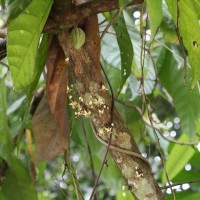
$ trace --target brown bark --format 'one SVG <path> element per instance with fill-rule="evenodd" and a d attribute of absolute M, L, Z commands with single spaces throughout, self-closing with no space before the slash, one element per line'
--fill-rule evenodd
<path fill-rule="evenodd" d="M 57 1 L 59 0 L 55 1 L 55 2 L 51 12 L 50 17 L 45 26 L 44 30 L 47 31 L 56 31 L 59 29 L 63 29 L 70 28 L 78 24 L 80 24 L 84 22 L 88 16 L 94 15 L 99 13 L 108 12 L 119 8 L 118 0 L 94 0 L 88 3 L 81 6 L 77 6 L 70 4 L 71 0 L 65 1 Z M 133 0 L 129 5 L 129 6 L 133 5 L 142 4 L 144 0 Z"/>
<path fill-rule="evenodd" d="M 76 51 L 72 46 L 70 39 L 70 33 L 66 31 L 59 34 L 60 43 L 64 51 L 66 58 L 69 59 L 68 65 L 71 71 L 71 76 L 80 96 L 83 100 L 82 102 L 83 106 L 82 108 L 87 112 L 91 111 L 90 117 L 93 123 L 95 129 L 101 138 L 108 142 L 111 133 L 109 132 L 110 124 L 110 112 L 112 99 L 106 90 L 101 88 L 104 84 L 99 63 L 100 49 L 100 41 L 98 31 L 98 24 L 96 16 L 89 17 L 84 27 L 86 34 L 86 42 L 82 48 Z M 143 160 L 129 155 L 120 153 L 119 151 L 109 150 L 110 153 L 120 170 L 132 193 L 137 200 L 160 200 L 164 199 L 161 191 L 153 176 L 149 167 Z M 130 131 L 128 129 L 121 117 L 116 109 L 114 109 L 113 118 L 114 126 L 112 132 L 112 145 L 135 152 L 140 153 Z"/>

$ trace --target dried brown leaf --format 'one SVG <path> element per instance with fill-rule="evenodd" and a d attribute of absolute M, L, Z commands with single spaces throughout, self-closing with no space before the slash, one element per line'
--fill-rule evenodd
<path fill-rule="evenodd" d="M 45 94 L 44 95 L 33 117 L 32 123 L 34 136 L 36 145 L 36 161 L 37 163 L 42 161 L 51 159 L 61 152 L 68 148 L 69 144 L 68 134 L 66 134 L 66 132 L 61 131 L 61 130 L 56 122 L 48 104 L 48 100 Z"/>
<path fill-rule="evenodd" d="M 59 46 L 58 41 L 56 36 L 54 36 L 52 40 L 48 50 L 47 61 L 47 81 L 46 90 L 49 104 L 52 114 L 53 112 L 54 117 L 62 132 L 66 132 L 68 131 L 67 120 L 66 105 L 67 95 L 67 90 L 66 92 L 68 79 L 67 66 L 65 62 L 65 57 L 62 48 Z"/>

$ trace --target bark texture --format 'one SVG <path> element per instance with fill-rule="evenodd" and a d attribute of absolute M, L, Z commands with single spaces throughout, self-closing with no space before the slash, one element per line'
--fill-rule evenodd
<path fill-rule="evenodd" d="M 101 69 L 99 64 L 100 60 L 100 43 L 97 16 L 93 16 L 88 18 L 83 27 L 86 34 L 86 41 L 84 45 L 81 49 L 75 50 L 72 45 L 70 39 L 70 32 L 68 31 L 62 32 L 58 35 L 60 43 L 62 47 L 67 61 L 68 59 L 68 65 L 71 72 L 71 78 L 75 85 L 82 101 L 82 108 L 89 114 L 95 129 L 100 137 L 106 141 L 108 141 L 111 133 L 110 130 L 111 126 L 110 121 L 110 112 L 112 99 L 108 92 L 104 88 L 104 82 L 101 73 Z M 151 172 L 149 166 L 142 160 L 138 158 L 112 150 L 109 150 L 110 153 L 120 170 L 135 199 L 140 200 L 160 200 L 164 199 L 161 191 Z M 112 140 L 111 144 L 120 148 L 140 153 L 134 140 L 130 132 L 116 109 L 114 109 L 113 122 L 114 126 L 112 130 Z"/>
<path fill-rule="evenodd" d="M 118 0 L 95 0 L 91 1 L 87 0 L 88 3 L 82 5 L 81 3 L 87 2 L 85 0 L 77 1 L 77 4 L 79 4 L 82 6 L 76 6 L 72 4 L 71 5 L 71 0 L 64 1 L 62 0 L 58 0 L 54 2 L 54 4 L 50 17 L 45 26 L 44 30 L 47 31 L 56 31 L 59 29 L 63 29 L 70 28 L 79 24 L 83 23 L 86 19 L 88 17 L 99 13 L 108 12 L 119 8 Z M 129 5 L 129 6 L 133 5 L 142 4 L 144 0 L 133 0 Z"/>

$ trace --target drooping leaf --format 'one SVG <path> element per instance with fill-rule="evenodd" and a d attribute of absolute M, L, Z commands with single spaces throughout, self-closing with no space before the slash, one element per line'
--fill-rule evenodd
<path fill-rule="evenodd" d="M 32 183 L 31 178 L 26 170 L 19 160 L 15 159 L 13 163 L 14 163 L 14 165 L 12 169 L 8 169 L 6 173 L 5 179 L 3 181 L 1 191 L 7 200 L 9 199 L 22 200 L 37 200 L 37 193 Z"/>
<path fill-rule="evenodd" d="M 166 170 L 168 174 L 170 180 L 172 180 L 185 166 L 192 157 L 194 155 L 195 151 L 191 146 L 185 146 L 177 145 L 175 144 L 172 149 L 170 153 L 169 157 L 166 162 Z M 184 134 L 182 134 L 178 141 L 189 141 L 188 137 Z M 163 172 L 162 181 L 163 184 L 165 184 L 167 180 L 166 179 L 165 172 Z"/>
<path fill-rule="evenodd" d="M 40 37 L 41 32 L 48 16 L 50 9 L 52 5 L 52 0 L 47 1 L 45 0 L 34 0 L 24 11 L 21 15 L 12 22 L 8 28 L 8 47 L 7 51 L 9 64 L 15 89 L 18 90 L 22 88 L 26 88 L 28 86 L 33 82 L 37 72 L 35 65 L 37 53 L 37 48 Z"/>
<path fill-rule="evenodd" d="M 46 60 L 47 49 L 48 43 L 48 34 L 46 33 L 44 34 L 43 35 L 42 40 L 40 44 L 39 48 L 37 52 L 35 67 L 35 75 L 34 73 L 35 77 L 34 76 L 33 81 L 26 92 L 27 93 L 27 97 L 30 99 L 32 98 L 32 94 L 37 85 L 42 72 L 43 71 Z"/>
<path fill-rule="evenodd" d="M 151 40 L 155 35 L 157 30 L 162 20 L 162 0 L 148 0 L 147 2 L 146 0 L 149 17 L 149 19 L 151 31 Z"/>
<path fill-rule="evenodd" d="M 60 127 L 59 126 L 55 120 L 53 115 L 50 109 L 47 97 L 44 95 L 33 117 L 32 123 L 33 131 L 34 136 L 36 145 L 36 162 L 40 162 L 44 160 L 48 160 L 54 157 L 61 152 L 68 148 L 69 144 L 68 133 L 61 131 Z"/>
<path fill-rule="evenodd" d="M 6 88 L 4 83 L 4 79 L 0 78 L 0 157 L 6 161 L 11 167 L 12 163 L 12 158 L 11 154 L 12 150 L 12 142 L 11 137 L 9 131 L 8 122 L 6 112 L 7 108 L 6 103 Z"/>
<path fill-rule="evenodd" d="M 120 9 L 124 9 L 128 4 L 132 2 L 132 0 L 118 0 L 120 8 Z"/>
<path fill-rule="evenodd" d="M 101 49 L 101 53 L 103 64 L 108 74 L 109 79 L 111 79 L 112 86 L 117 89 L 119 90 L 122 81 L 122 77 L 120 77 L 120 73 L 117 73 L 118 69 L 121 69 L 121 63 L 119 47 L 117 43 L 116 37 L 112 34 L 106 34 L 103 39 L 102 42 Z M 130 34 L 132 44 L 134 48 L 134 56 L 132 66 L 132 72 L 127 81 L 132 92 L 132 96 L 129 98 L 133 100 L 133 99 L 140 95 L 139 91 L 141 84 L 139 78 L 141 78 L 140 56 L 141 48 L 141 39 L 140 34 L 135 28 L 131 28 L 129 31 L 129 36 Z M 152 62 L 148 55 L 146 55 L 145 58 L 145 65 L 144 63 L 146 75 L 145 77 L 144 84 L 145 93 L 147 94 L 151 93 L 152 89 L 154 88 L 155 80 L 155 73 Z M 134 25 L 133 21 L 127 12 L 123 11 L 124 16 L 127 24 L 130 27 L 134 27 Z M 137 79 L 135 74 L 133 73 L 137 71 L 138 72 L 137 77 L 138 75 L 138 79 Z M 112 75 L 114 80 L 112 82 Z M 115 72 L 112 73 L 113 69 Z M 112 68 L 117 68 L 117 71 L 116 69 Z M 108 68 L 105 67 L 108 66 Z M 101 19 L 102 20 L 105 18 Z"/>
<path fill-rule="evenodd" d="M 200 78 L 200 66 L 199 68 L 200 59 L 199 54 L 200 56 L 200 33 L 199 18 L 200 1 L 183 0 L 185 1 L 180 1 L 180 14 L 179 18 L 180 24 L 180 33 L 183 40 L 184 45 L 186 48 L 188 52 L 189 56 L 189 61 L 192 68 L 192 79 L 193 79 L 192 83 L 192 87 L 193 89 L 196 83 Z M 169 10 L 175 23 L 177 23 L 177 2 L 172 0 L 166 0 Z M 199 9 L 196 9 L 197 6 Z"/>
<path fill-rule="evenodd" d="M 133 57 L 134 55 L 132 43 L 125 23 L 123 12 L 121 14 L 113 24 L 113 27 L 115 31 L 117 36 L 117 40 L 119 47 L 120 51 L 121 63 L 121 80 L 120 91 L 123 86 L 125 82 L 130 75 L 133 62 Z M 105 15 L 107 19 L 111 20 L 111 19 L 113 15 L 108 13 L 105 14 Z"/>
<path fill-rule="evenodd" d="M 190 159 L 186 165 L 190 164 L 191 168 L 189 171 L 187 168 L 183 169 L 180 173 L 176 175 L 176 178 L 175 176 L 173 180 L 174 184 L 176 182 L 185 182 L 187 176 L 187 180 L 196 180 L 199 175 L 199 170 L 196 169 L 199 169 L 199 152 L 196 148 L 195 151 L 195 152 L 191 159 Z M 200 183 L 199 182 L 197 183 L 193 183 L 192 186 L 200 188 L 198 187 L 200 187 Z"/>
<path fill-rule="evenodd" d="M 18 17 L 28 6 L 32 1 L 33 0 L 22 0 L 24 1 L 18 0 L 8 0 L 8 21 L 10 21 Z"/>
<path fill-rule="evenodd" d="M 159 78 L 162 84 L 167 90 L 171 96 L 172 96 L 174 105 L 178 115 L 180 118 L 181 127 L 183 132 L 188 135 L 188 137 L 192 140 L 194 137 L 196 133 L 196 124 L 200 114 L 200 108 L 199 106 L 200 102 L 200 98 L 197 87 L 196 89 L 195 87 L 192 92 L 190 90 L 191 86 L 191 82 L 190 84 L 189 80 L 185 88 L 183 84 L 184 80 L 184 71 L 183 67 L 178 68 L 178 63 L 174 58 L 172 54 L 168 50 L 164 49 L 163 49 L 157 62 L 157 66 L 159 73 Z M 173 49 L 174 53 L 177 49 Z"/>
<path fill-rule="evenodd" d="M 54 37 L 51 42 L 48 50 L 47 61 L 47 83 L 46 90 L 50 109 L 60 129 L 63 134 L 68 134 L 68 122 L 66 108 L 67 94 L 68 74 L 67 65 L 65 61 L 65 56 L 61 47 L 59 46 L 58 41 L 56 37 Z"/>

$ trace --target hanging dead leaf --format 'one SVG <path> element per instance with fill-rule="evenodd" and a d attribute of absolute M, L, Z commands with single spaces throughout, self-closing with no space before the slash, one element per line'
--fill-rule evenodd
<path fill-rule="evenodd" d="M 44 95 L 38 107 L 37 108 L 32 121 L 33 132 L 35 140 L 36 146 L 36 161 L 37 163 L 42 161 L 51 159 L 61 152 L 68 148 L 69 144 L 68 134 L 67 133 L 62 131 L 56 122 L 52 113 L 49 106 L 47 97 L 44 93 Z"/>
<path fill-rule="evenodd" d="M 67 123 L 66 102 L 67 98 L 67 86 L 68 80 L 67 65 L 65 62 L 65 57 L 62 48 L 59 46 L 58 41 L 56 36 L 54 36 L 48 49 L 47 60 L 47 79 L 46 90 L 49 104 L 51 112 L 52 112 L 55 119 L 62 132 L 66 133 L 68 128 Z"/>

